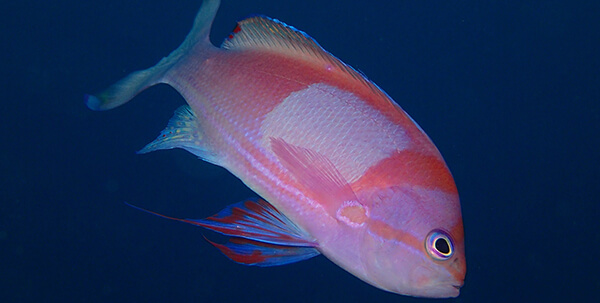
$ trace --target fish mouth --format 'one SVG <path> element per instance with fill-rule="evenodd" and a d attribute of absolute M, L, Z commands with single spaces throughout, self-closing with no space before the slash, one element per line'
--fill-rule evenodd
<path fill-rule="evenodd" d="M 446 287 L 446 292 L 444 298 L 454 298 L 459 296 L 461 287 L 464 285 L 462 284 L 450 284 L 449 286 L 451 286 L 450 289 L 447 284 Z"/>

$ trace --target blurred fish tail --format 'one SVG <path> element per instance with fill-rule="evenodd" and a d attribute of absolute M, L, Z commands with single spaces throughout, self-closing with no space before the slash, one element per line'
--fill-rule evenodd
<path fill-rule="evenodd" d="M 117 82 L 98 94 L 92 95 L 85 95 L 85 102 L 88 107 L 93 110 L 106 110 L 118 107 L 126 103 L 142 91 L 147 88 L 156 84 L 163 83 L 165 74 L 187 53 L 193 48 L 198 46 L 205 47 L 210 45 L 209 35 L 212 23 L 220 4 L 220 0 L 204 0 L 196 17 L 192 29 L 182 44 L 168 56 L 159 61 L 156 65 L 147 69 L 134 72 Z"/>

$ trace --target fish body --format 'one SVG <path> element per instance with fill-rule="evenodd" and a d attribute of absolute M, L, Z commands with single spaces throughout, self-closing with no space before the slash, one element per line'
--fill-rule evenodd
<path fill-rule="evenodd" d="M 257 15 L 240 21 L 219 49 L 209 42 L 210 27 L 220 1 L 204 0 L 191 32 L 180 47 L 152 68 L 134 73 L 97 95 L 86 97 L 88 106 L 98 111 L 123 105 L 142 90 L 157 83 L 167 83 L 176 89 L 189 104 L 179 109 L 159 137 L 139 152 L 144 153 L 160 149 L 183 148 L 211 163 L 225 167 L 265 200 L 252 200 L 229 207 L 219 214 L 202 220 L 174 219 L 202 226 L 235 238 L 227 244 L 214 244 L 233 260 L 242 263 L 266 266 L 290 263 L 311 257 L 320 253 L 362 280 L 384 290 L 407 295 L 429 297 L 453 297 L 458 295 L 466 272 L 462 221 L 457 190 L 452 177 L 440 153 L 420 127 L 384 92 L 365 77 L 324 50 L 309 36 L 276 20 Z"/>

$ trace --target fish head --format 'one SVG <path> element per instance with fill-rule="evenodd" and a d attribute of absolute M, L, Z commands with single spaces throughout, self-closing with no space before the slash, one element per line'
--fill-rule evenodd
<path fill-rule="evenodd" d="M 419 297 L 441 298 L 458 296 L 466 275 L 466 265 L 464 251 L 464 234 L 459 202 L 457 194 L 408 186 L 396 186 L 388 188 L 375 190 L 365 198 L 370 199 L 369 223 L 366 229 L 361 247 L 362 263 L 364 272 L 363 278 L 368 282 L 378 287 L 391 292 Z"/>

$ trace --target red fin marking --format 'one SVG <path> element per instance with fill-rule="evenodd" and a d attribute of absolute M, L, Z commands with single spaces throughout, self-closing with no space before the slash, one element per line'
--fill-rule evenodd
<path fill-rule="evenodd" d="M 267 243 L 291 246 L 303 246 L 314 247 L 318 244 L 301 230 L 292 222 L 267 202 L 261 199 L 256 199 L 237 203 L 229 206 L 217 214 L 205 219 L 195 220 L 189 220 L 195 224 L 228 236 L 239 237 Z"/>
<path fill-rule="evenodd" d="M 231 238 L 228 243 L 222 244 L 216 243 L 205 238 L 210 243 L 220 250 L 226 256 L 233 261 L 241 264 L 261 266 L 263 267 L 283 265 L 308 259 L 320 254 L 315 248 L 309 247 L 285 246 L 277 245 L 240 238 Z"/>
<path fill-rule="evenodd" d="M 264 200 L 256 199 L 237 203 L 229 206 L 217 214 L 205 219 L 181 219 L 167 216 L 126 203 L 132 207 L 154 215 L 203 227 L 230 237 L 228 243 L 220 244 L 207 240 L 233 261 L 244 264 L 262 266 L 271 266 L 287 264 L 311 258 L 321 253 L 316 249 L 317 243 L 280 212 Z"/>

